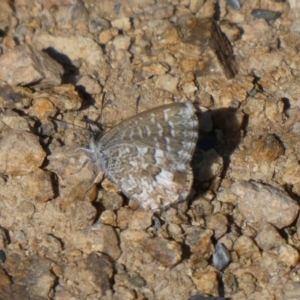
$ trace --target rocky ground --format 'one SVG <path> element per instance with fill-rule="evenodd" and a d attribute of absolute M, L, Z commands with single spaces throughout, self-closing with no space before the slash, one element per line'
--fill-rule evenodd
<path fill-rule="evenodd" d="M 300 2 L 296 0 L 227 0 L 98 0 L 1 0 L 0 5 L 0 288 L 0 299 L 54 299 L 58 300 L 93 299 L 182 299 L 287 300 L 300 299 L 300 220 L 298 215 L 300 199 L 300 112 L 299 104 L 300 88 Z M 199 140 L 192 164 L 195 179 L 190 199 L 158 212 L 145 210 L 122 194 L 107 178 L 94 182 L 99 170 L 80 147 L 88 146 L 93 132 L 105 132 L 121 121 L 142 111 L 172 102 L 193 102 L 200 122 Z"/>

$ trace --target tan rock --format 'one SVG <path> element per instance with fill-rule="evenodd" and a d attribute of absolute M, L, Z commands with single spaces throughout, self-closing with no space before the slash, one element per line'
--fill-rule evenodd
<path fill-rule="evenodd" d="M 256 258 L 260 256 L 260 250 L 252 239 L 246 236 L 241 236 L 235 241 L 233 249 L 236 251 L 239 256 L 242 256 L 246 258 Z"/>
<path fill-rule="evenodd" d="M 0 79 L 11 85 L 34 85 L 45 88 L 61 84 L 61 78 L 63 74 L 63 67 L 54 60 L 46 53 L 35 49 L 27 45 L 23 45 L 17 47 L 13 50 L 0 57 Z"/>
<path fill-rule="evenodd" d="M 166 240 L 161 238 L 156 238 L 143 240 L 142 243 L 143 246 L 145 251 L 149 253 L 154 259 L 164 266 L 168 267 L 172 267 L 178 263 L 182 258 L 182 252 L 181 245 L 175 242 Z"/>
<path fill-rule="evenodd" d="M 29 173 L 35 170 L 42 165 L 46 154 L 39 143 L 39 139 L 32 134 L 25 131 L 14 131 L 4 137 L 0 141 L 0 172 L 5 174 L 17 176 L 18 175 L 24 175 Z"/>
<path fill-rule="evenodd" d="M 252 182 L 237 182 L 232 185 L 231 189 L 235 194 L 239 196 L 238 205 L 241 212 L 249 222 L 255 222 L 257 223 L 268 222 L 280 229 L 281 228 L 287 226 L 294 221 L 298 213 L 299 207 L 297 203 L 293 200 L 283 191 L 277 188 L 270 186 L 264 186 L 260 184 Z"/>
<path fill-rule="evenodd" d="M 203 294 L 208 294 L 216 296 L 218 296 L 218 285 L 219 287 L 218 280 L 218 273 L 215 271 L 199 271 L 194 273 L 192 278 L 194 283 L 196 284 L 198 290 Z"/>
<path fill-rule="evenodd" d="M 168 74 L 164 75 L 162 75 L 157 77 L 155 84 L 156 88 L 161 89 L 162 89 L 175 93 L 177 90 L 177 86 L 179 82 L 179 79 L 172 76 Z"/>
<path fill-rule="evenodd" d="M 281 245 L 279 249 L 279 255 L 278 257 L 279 261 L 283 262 L 290 267 L 295 267 L 299 262 L 299 252 L 293 247 L 289 245 Z"/>
<path fill-rule="evenodd" d="M 117 224 L 116 220 L 116 216 L 114 212 L 111 210 L 106 210 L 101 214 L 100 219 L 102 224 L 109 225 L 115 227 Z"/>
<path fill-rule="evenodd" d="M 285 243 L 285 241 L 278 232 L 275 227 L 268 223 L 264 223 L 260 228 L 255 238 L 255 240 L 259 247 L 264 251 L 269 250 L 278 246 L 286 244 Z"/>
<path fill-rule="evenodd" d="M 217 214 L 211 214 L 205 217 L 206 224 L 208 229 L 210 229 L 214 231 L 214 238 L 218 240 L 220 238 L 227 232 L 228 222 L 227 217 L 219 213 L 215 213 Z"/>
<path fill-rule="evenodd" d="M 212 254 L 214 252 L 214 248 L 211 239 L 213 235 L 213 231 L 211 230 L 205 230 L 200 228 L 196 226 L 189 226 L 185 228 L 184 229 L 186 236 L 186 244 L 190 247 L 191 251 L 194 255 L 206 258 L 209 258 Z"/>

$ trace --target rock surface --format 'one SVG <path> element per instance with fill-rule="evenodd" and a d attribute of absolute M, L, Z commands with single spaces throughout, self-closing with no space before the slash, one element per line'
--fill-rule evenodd
<path fill-rule="evenodd" d="M 0 299 L 108 300 L 125 299 L 194 299 L 273 300 L 298 299 L 300 292 L 299 274 L 300 224 L 299 212 L 300 180 L 300 125 L 299 96 L 300 58 L 299 25 L 300 5 L 298 0 L 230 1 L 176 0 L 104 1 L 30 0 L 14 1 L 4 0 L 0 2 Z M 198 144 L 192 161 L 194 183 L 188 199 L 158 212 L 144 210 L 135 202 L 127 198 L 96 166 L 88 149 L 91 139 L 106 132 L 123 120 L 145 110 L 173 102 L 190 102 L 194 104 L 200 124 Z"/>

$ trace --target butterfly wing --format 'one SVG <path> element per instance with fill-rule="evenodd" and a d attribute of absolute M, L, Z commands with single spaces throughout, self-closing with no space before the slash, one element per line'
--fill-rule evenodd
<path fill-rule="evenodd" d="M 166 105 L 144 112 L 122 122 L 106 134 L 100 141 L 100 146 L 105 162 L 102 166 L 106 175 L 119 186 L 125 195 L 140 203 L 144 208 L 157 209 L 186 198 L 189 193 L 193 178 L 190 162 L 195 148 L 198 136 L 198 121 L 191 103 L 174 103 L 174 104 Z"/>
<path fill-rule="evenodd" d="M 125 195 L 141 204 L 145 208 L 155 210 L 171 204 L 187 197 L 188 196 L 193 179 L 192 171 L 188 163 L 183 170 L 182 165 L 179 169 L 177 163 L 168 159 L 163 151 L 159 151 L 139 144 L 137 145 L 128 145 L 121 150 L 116 148 L 111 150 L 111 154 L 119 159 L 110 162 L 107 174 L 110 179 L 117 184 Z"/>

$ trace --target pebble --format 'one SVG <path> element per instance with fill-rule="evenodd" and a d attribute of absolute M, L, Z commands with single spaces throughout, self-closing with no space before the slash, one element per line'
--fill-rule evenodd
<path fill-rule="evenodd" d="M 223 244 L 217 243 L 215 247 L 216 249 L 216 251 L 213 255 L 213 264 L 217 269 L 221 270 L 225 268 L 228 264 L 230 261 L 230 254 L 228 250 Z"/>
<path fill-rule="evenodd" d="M 249 155 L 251 155 L 256 161 L 261 162 L 271 162 L 275 160 L 280 156 L 284 154 L 284 148 L 282 144 L 274 135 L 270 134 L 266 134 L 258 137 L 254 137 L 252 140 L 251 147 L 251 151 L 249 148 Z"/>
<path fill-rule="evenodd" d="M 115 192 L 109 192 L 107 193 L 103 193 L 102 197 L 101 198 L 101 202 L 107 211 L 108 210 L 119 210 L 123 204 L 124 199 L 123 198 L 121 195 Z"/>
<path fill-rule="evenodd" d="M 233 247 L 234 251 L 236 251 L 238 255 L 246 258 L 250 258 L 254 259 L 261 256 L 260 251 L 256 244 L 253 240 L 252 238 L 245 236 L 240 236 L 235 242 Z"/>
<path fill-rule="evenodd" d="M 175 93 L 177 91 L 177 87 L 179 82 L 179 79 L 172 76 L 168 74 L 164 75 L 162 75 L 157 77 L 155 84 L 156 88 L 160 89 L 164 89 L 171 92 Z"/>
<path fill-rule="evenodd" d="M 299 251 L 290 245 L 282 245 L 279 247 L 278 254 L 279 254 L 278 257 L 279 261 L 284 263 L 288 266 L 292 268 L 296 266 L 299 262 Z"/>
<path fill-rule="evenodd" d="M 33 85 L 37 87 L 47 88 L 61 84 L 62 76 L 64 72 L 63 67 L 54 60 L 45 52 L 37 50 L 32 47 L 25 45 L 21 45 L 6 53 L 0 57 L 0 79 L 11 85 Z"/>
<path fill-rule="evenodd" d="M 251 13 L 251 15 L 259 19 L 263 19 L 267 21 L 273 21 L 281 17 L 282 13 L 280 12 L 263 9 L 253 9 Z"/>
<path fill-rule="evenodd" d="M 38 137 L 30 133 L 25 131 L 18 130 L 10 133 L 3 137 L 0 141 L 0 172 L 4 174 L 18 176 L 27 174 L 35 170 L 42 165 L 46 154 L 40 144 Z"/>
<path fill-rule="evenodd" d="M 4 263 L 6 259 L 6 253 L 2 250 L 0 250 L 0 263 Z"/>
<path fill-rule="evenodd" d="M 255 240 L 257 244 L 263 251 L 267 251 L 269 250 L 285 244 L 285 240 L 284 239 L 279 233 L 276 229 L 275 227 L 268 223 L 264 223 L 259 229 L 259 230 L 255 238 Z"/>
<path fill-rule="evenodd" d="M 237 10 L 239 10 L 241 8 L 241 4 L 240 4 L 239 0 L 226 0 L 227 4 L 231 6 L 233 8 Z"/>
<path fill-rule="evenodd" d="M 213 230 L 203 229 L 200 228 L 196 226 L 189 226 L 185 227 L 184 225 L 184 232 L 186 236 L 186 238 L 185 243 L 189 246 L 192 253 L 196 256 L 202 257 L 204 258 L 208 258 L 212 255 L 214 251 L 214 247 L 212 243 Z"/>
<path fill-rule="evenodd" d="M 93 253 L 89 254 L 86 260 L 86 266 L 87 270 L 91 272 L 94 275 L 92 280 L 95 285 L 100 288 L 102 295 L 105 295 L 111 288 L 111 280 L 113 276 L 114 272 L 113 265 L 110 260 L 109 256 L 101 253 L 95 252 L 91 252 Z"/>
<path fill-rule="evenodd" d="M 234 193 L 238 196 L 238 207 L 245 218 L 248 222 L 261 223 L 268 222 L 280 229 L 290 225 L 297 217 L 299 209 L 299 205 L 293 200 L 289 196 L 286 192 L 278 188 L 253 182 L 240 181 L 242 182 L 237 182 L 232 185 L 231 190 Z"/>
<path fill-rule="evenodd" d="M 202 293 L 217 296 L 218 294 L 218 274 L 216 271 L 212 270 L 211 271 L 205 270 L 207 271 L 198 271 L 194 273 L 192 279 L 198 290 L 200 290 Z"/>
<path fill-rule="evenodd" d="M 151 239 L 147 239 L 142 242 L 142 245 L 145 251 L 151 255 L 154 259 L 164 266 L 168 267 L 169 268 L 175 266 L 182 258 L 182 252 L 181 245 L 173 241 L 169 241 L 165 239 L 157 237 Z"/>
<path fill-rule="evenodd" d="M 206 225 L 208 229 L 212 229 L 214 232 L 214 238 L 218 240 L 220 238 L 227 232 L 228 228 L 228 222 L 227 218 L 223 214 L 217 213 L 213 214 L 210 214 L 205 217 L 205 219 Z"/>
<path fill-rule="evenodd" d="M 113 259 L 117 260 L 121 253 L 119 243 L 116 232 L 111 226 L 102 224 L 93 224 L 93 225 L 76 232 L 76 234 L 72 236 L 72 232 L 66 239 L 72 243 L 76 243 L 76 247 L 85 253 L 100 252 L 107 255 Z"/>

